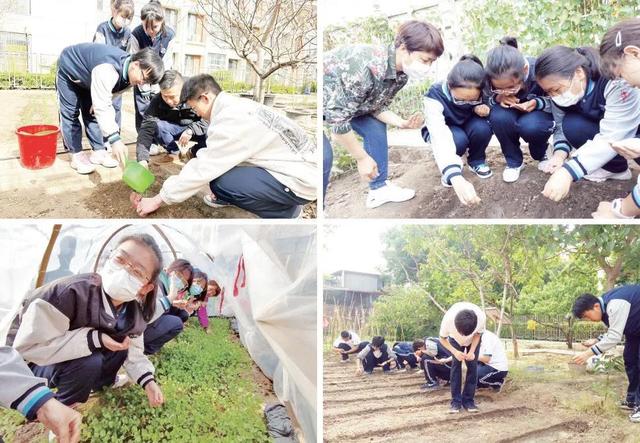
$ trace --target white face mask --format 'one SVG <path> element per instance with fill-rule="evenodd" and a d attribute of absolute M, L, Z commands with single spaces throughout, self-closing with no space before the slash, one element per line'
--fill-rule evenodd
<path fill-rule="evenodd" d="M 118 301 L 125 302 L 136 300 L 139 292 L 143 284 L 134 277 L 124 268 L 116 264 L 112 260 L 108 260 L 100 273 L 104 290 L 110 297 Z"/>
<path fill-rule="evenodd" d="M 431 72 L 431 67 L 418 60 L 414 60 L 414 61 L 407 65 L 404 61 L 402 65 L 404 74 L 407 74 L 410 79 L 415 82 L 423 82 L 428 79 Z"/>
<path fill-rule="evenodd" d="M 131 20 L 130 19 L 126 19 L 121 16 L 118 16 L 114 18 L 114 24 L 122 29 L 127 27 L 131 24 Z"/>
<path fill-rule="evenodd" d="M 559 106 L 564 107 L 569 107 L 574 105 L 580 101 L 585 94 L 585 90 L 578 94 L 571 93 L 571 86 L 573 85 L 573 81 L 575 77 L 573 77 L 570 84 L 568 89 L 564 93 L 550 98 Z"/>

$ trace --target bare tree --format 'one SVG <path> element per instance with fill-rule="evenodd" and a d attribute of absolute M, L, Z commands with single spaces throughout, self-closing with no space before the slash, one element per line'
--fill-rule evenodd
<path fill-rule="evenodd" d="M 254 87 L 254 99 L 262 101 L 264 94 L 264 80 L 277 71 L 286 67 L 294 69 L 301 65 L 315 63 L 316 59 L 317 31 L 316 32 L 317 16 L 316 0 L 197 0 L 198 6 L 205 16 L 205 29 L 220 44 L 231 49 L 249 65 L 256 74 L 256 81 Z"/>

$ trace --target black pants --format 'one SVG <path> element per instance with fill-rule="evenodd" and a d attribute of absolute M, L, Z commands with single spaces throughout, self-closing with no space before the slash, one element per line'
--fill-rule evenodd
<path fill-rule="evenodd" d="M 346 343 L 341 343 L 336 347 L 343 350 L 347 352 L 352 350 L 354 348 L 352 347 Z M 362 342 L 357 345 L 355 354 L 359 352 L 370 343 L 368 342 Z M 347 360 L 349 359 L 349 355 L 347 354 L 341 354 L 342 361 L 343 360 Z"/>
<path fill-rule="evenodd" d="M 509 371 L 499 371 L 491 366 L 480 362 L 479 361 L 477 371 L 477 388 L 497 388 L 501 387 L 504 383 L 505 378 Z"/>
<path fill-rule="evenodd" d="M 477 382 L 477 363 L 479 355 L 480 343 L 477 344 L 474 360 L 465 362 L 467 369 L 464 385 L 462 385 L 462 362 L 453 357 L 450 374 L 451 392 L 452 398 L 451 405 L 458 407 L 467 407 L 474 406 L 474 399 Z M 462 346 L 456 342 L 453 338 L 449 337 L 450 344 L 456 349 L 460 351 L 467 352 L 471 346 Z"/>
<path fill-rule="evenodd" d="M 640 404 L 640 336 L 626 336 L 623 354 L 625 369 L 629 382 L 627 390 L 627 395 L 626 399 L 628 403 Z"/>
<path fill-rule="evenodd" d="M 424 372 L 425 380 L 429 383 L 436 383 L 439 379 L 447 381 L 450 381 L 451 365 L 449 364 L 438 364 L 433 362 L 434 358 L 423 354 L 421 361 L 421 367 Z"/>
<path fill-rule="evenodd" d="M 144 333 L 144 354 L 154 354 L 160 350 L 162 346 L 174 338 L 181 333 L 184 327 L 184 322 L 181 317 L 169 314 L 164 314 L 148 325 Z M 186 314 L 188 314 L 186 311 L 180 310 Z"/>
<path fill-rule="evenodd" d="M 365 372 L 371 374 L 376 367 L 385 361 L 389 360 L 389 356 L 387 351 L 382 351 L 380 357 L 375 357 L 372 349 L 362 361 L 363 367 Z M 384 372 L 390 372 L 390 364 L 386 363 L 382 368 Z"/>
<path fill-rule="evenodd" d="M 407 365 L 408 365 L 412 368 L 416 368 L 418 365 L 417 359 L 415 355 L 411 353 L 409 354 L 402 354 L 396 353 L 397 358 L 396 358 L 399 368 L 404 368 L 406 364 Z"/>
<path fill-rule="evenodd" d="M 55 395 L 56 399 L 62 403 L 69 406 L 75 403 L 82 403 L 86 402 L 92 390 L 99 390 L 114 383 L 118 371 L 128 356 L 128 350 L 113 352 L 102 348 L 89 356 L 45 366 L 29 365 L 35 376 L 47 379 L 50 387 L 56 387 L 57 391 Z"/>

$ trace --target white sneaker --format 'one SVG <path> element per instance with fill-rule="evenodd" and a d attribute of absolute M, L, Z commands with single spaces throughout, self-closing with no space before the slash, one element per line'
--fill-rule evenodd
<path fill-rule="evenodd" d="M 89 160 L 85 152 L 81 152 L 72 154 L 71 167 L 76 170 L 77 173 L 82 174 L 89 174 L 95 171 L 95 167 Z"/>
<path fill-rule="evenodd" d="M 118 374 L 114 383 L 112 387 L 115 388 L 121 388 L 127 385 L 131 382 L 131 379 L 125 374 L 122 375 Z"/>
<path fill-rule="evenodd" d="M 607 180 L 629 180 L 633 177 L 630 169 L 624 171 L 619 173 L 610 172 L 601 168 L 589 174 L 585 175 L 584 179 L 594 182 L 603 182 Z"/>
<path fill-rule="evenodd" d="M 93 151 L 89 159 L 92 164 L 100 165 L 107 168 L 114 168 L 118 166 L 118 161 L 113 158 L 105 149 L 101 150 Z"/>
<path fill-rule="evenodd" d="M 503 180 L 508 183 L 512 183 L 518 180 L 520 175 L 520 171 L 524 168 L 524 164 L 518 167 L 506 167 L 503 172 Z"/>
<path fill-rule="evenodd" d="M 412 199 L 415 195 L 415 190 L 400 187 L 387 180 L 385 185 L 380 188 L 371 191 L 370 189 L 366 200 L 366 207 L 372 209 L 389 202 L 403 202 Z"/>
<path fill-rule="evenodd" d="M 155 144 L 153 144 L 150 146 L 149 153 L 152 157 L 153 156 L 159 155 L 161 153 L 161 149 L 162 149 L 159 145 Z"/>

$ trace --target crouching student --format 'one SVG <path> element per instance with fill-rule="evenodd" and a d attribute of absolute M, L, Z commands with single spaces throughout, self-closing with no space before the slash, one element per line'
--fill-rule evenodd
<path fill-rule="evenodd" d="M 479 412 L 474 400 L 477 378 L 477 364 L 480 348 L 481 337 L 485 329 L 486 315 L 479 307 L 472 303 L 466 302 L 459 302 L 452 305 L 443 317 L 440 329 L 440 342 L 452 355 L 451 373 L 450 377 L 452 401 L 449 413 L 459 413 L 463 407 L 469 412 Z M 465 362 L 467 369 L 464 385 L 462 385 L 462 362 Z"/>
<path fill-rule="evenodd" d="M 192 282 L 188 289 L 188 303 L 187 312 L 191 312 L 191 315 L 196 315 L 203 302 L 206 302 L 207 296 L 207 286 L 208 278 L 207 274 L 200 270 L 201 269 L 194 268 Z M 198 316 L 199 323 L 205 330 L 208 325 L 208 318 L 206 318 L 206 324 L 203 324 L 203 320 Z"/>
<path fill-rule="evenodd" d="M 199 300 L 197 307 L 197 316 L 200 324 L 207 334 L 211 333 L 210 332 L 209 325 L 209 318 L 207 308 L 208 302 L 210 298 L 217 297 L 222 291 L 217 281 L 213 280 L 208 280 L 206 283 L 206 289 L 204 297 Z"/>
<path fill-rule="evenodd" d="M 191 108 L 180 102 L 180 96 L 184 83 L 184 79 L 178 71 L 168 70 L 164 74 L 159 83 L 160 93 L 153 98 L 146 109 L 138 134 L 136 150 L 136 160 L 146 167 L 148 166 L 149 156 L 157 154 L 158 150 L 152 150 L 153 146 L 162 145 L 169 154 L 177 154 L 180 150 L 179 146 L 185 148 L 192 139 L 196 143 L 190 150 L 192 158 L 196 155 L 198 150 L 206 146 L 206 136 L 208 124 L 197 115 Z"/>
<path fill-rule="evenodd" d="M 129 377 L 144 389 L 150 406 L 155 407 L 164 403 L 163 394 L 154 377 L 154 366 L 143 352 L 144 345 L 142 335 L 154 314 L 156 303 L 155 290 L 156 280 L 162 267 L 162 255 L 154 239 L 147 234 L 135 234 L 123 238 L 98 273 L 81 274 L 56 280 L 35 290 L 26 298 L 21 311 L 14 320 L 7 340 L 29 363 L 34 375 L 47 379 L 49 386 L 57 388 L 55 396 L 61 403 L 69 406 L 86 402 L 91 392 L 114 384 L 118 370 L 123 366 Z"/>
<path fill-rule="evenodd" d="M 209 123 L 206 147 L 200 150 L 196 158 L 189 161 L 177 176 L 170 177 L 165 181 L 159 194 L 155 197 L 136 200 L 137 213 L 142 217 L 156 210 L 163 204 L 173 204 L 181 202 L 196 194 L 203 186 L 208 186 L 213 194 L 205 196 L 205 203 L 213 207 L 234 205 L 253 213 L 263 218 L 294 218 L 300 214 L 302 206 L 316 199 L 316 188 L 317 160 L 315 142 L 294 122 L 263 105 L 251 100 L 234 97 L 222 91 L 217 82 L 210 76 L 205 74 L 189 78 L 183 87 L 182 98 L 198 115 Z"/>
<path fill-rule="evenodd" d="M 554 201 L 559 201 L 568 194 L 572 183 L 582 178 L 598 182 L 609 179 L 628 180 L 632 177 L 626 158 L 616 154 L 610 144 L 637 136 L 640 120 L 640 93 L 624 82 L 610 80 L 601 75 L 599 55 L 591 48 L 570 48 L 562 46 L 556 46 L 544 51 L 539 58 L 539 65 L 537 74 L 538 82 L 551 96 L 556 128 L 554 135 L 554 151 L 552 166 L 555 171 L 544 187 L 543 194 Z M 577 149 L 573 157 L 567 161 L 572 147 Z"/>
<path fill-rule="evenodd" d="M 438 338 L 433 337 L 429 337 L 424 340 L 420 339 L 413 341 L 413 348 L 416 356 L 420 362 L 420 366 L 424 372 L 426 382 L 419 388 L 431 390 L 439 389 L 441 380 L 448 384 L 450 380 L 452 358 L 451 354 L 440 342 Z"/>
<path fill-rule="evenodd" d="M 82 416 L 79 412 L 64 405 L 54 398 L 54 394 L 46 385 L 47 379 L 35 377 L 16 350 L 7 346 L 0 346 L 0 385 L 4 387 L 0 391 L 0 406 L 17 410 L 29 420 L 38 420 L 47 428 L 56 435 L 58 442 L 63 443 L 76 443 L 80 440 Z"/>
<path fill-rule="evenodd" d="M 358 362 L 357 360 L 358 367 L 355 374 L 361 375 L 363 372 L 367 375 L 371 375 L 376 367 L 381 367 L 384 373 L 389 373 L 392 368 L 395 368 L 396 364 L 396 356 L 393 350 L 391 350 L 385 342 L 383 337 L 379 336 L 376 336 L 372 338 L 371 342 L 366 344 L 362 350 L 357 354 Z"/>
<path fill-rule="evenodd" d="M 503 172 L 503 180 L 508 183 L 517 181 L 524 166 L 523 155 L 520 145 L 520 138 L 527 142 L 531 157 L 539 162 L 538 167 L 543 167 L 549 139 L 554 127 L 554 123 L 547 98 L 543 96 L 544 92 L 536 82 L 536 58 L 526 57 L 519 51 L 516 38 L 506 37 L 501 40 L 501 45 L 491 50 L 487 56 L 486 69 L 489 78 L 492 95 L 490 99 L 491 111 L 489 118 L 492 128 L 499 142 L 506 161 L 506 166 Z"/>
<path fill-rule="evenodd" d="M 573 358 L 573 362 L 579 364 L 585 364 L 590 357 L 601 354 L 613 348 L 625 338 L 623 356 L 628 382 L 626 398 L 620 404 L 621 408 L 634 411 L 629 417 L 632 422 L 640 422 L 640 285 L 626 285 L 615 288 L 599 297 L 589 294 L 583 294 L 575 300 L 572 311 L 576 318 L 588 321 L 597 322 L 602 321 L 608 328 L 606 333 L 599 339 L 588 340 L 584 343 L 589 349 Z"/>
<path fill-rule="evenodd" d="M 184 323 L 189 319 L 189 313 L 184 309 L 188 302 L 184 299 L 193 275 L 193 268 L 189 261 L 182 259 L 177 259 L 164 270 L 160 271 L 157 281 L 159 291 L 157 295 L 158 301 L 156 310 L 161 313 L 150 321 L 144 334 L 144 354 L 155 354 L 168 342 L 173 339 L 183 331 Z"/>
<path fill-rule="evenodd" d="M 482 335 L 480 350 L 480 354 L 478 358 L 477 381 L 477 388 L 491 388 L 498 393 L 503 386 L 505 378 L 508 373 L 508 362 L 504 348 L 498 336 L 490 331 L 486 330 Z"/>
<path fill-rule="evenodd" d="M 118 48 L 101 44 L 83 43 L 64 48 L 58 60 L 56 83 L 62 137 L 65 148 L 72 153 L 71 167 L 81 174 L 88 174 L 94 172 L 96 163 L 105 167 L 117 167 L 119 162 L 123 166 L 127 156 L 127 149 L 120 137 L 120 127 L 116 119 L 116 112 L 113 105 L 113 96 L 121 93 L 132 86 L 150 82 L 157 83 L 162 76 L 164 71 L 162 60 L 148 48 L 131 55 Z M 82 150 L 82 127 L 80 121 L 80 113 L 93 153 L 88 157 Z M 105 139 L 109 142 L 117 161 L 107 152 L 104 143 Z"/>
<path fill-rule="evenodd" d="M 340 336 L 333 343 L 333 350 L 338 354 L 340 354 L 342 363 L 347 363 L 349 360 L 349 355 L 362 351 L 370 342 L 361 342 L 360 337 L 353 331 L 343 330 L 345 331 L 341 331 Z"/>
<path fill-rule="evenodd" d="M 399 370 L 405 368 L 405 364 L 407 366 L 406 370 L 412 369 L 416 369 L 418 366 L 418 360 L 413 350 L 413 342 L 396 342 L 392 345 L 392 349 L 396 355 L 396 359 Z"/>
<path fill-rule="evenodd" d="M 487 119 L 491 109 L 482 100 L 482 92 L 485 86 L 486 73 L 479 59 L 472 55 L 465 55 L 454 66 L 448 75 L 446 82 L 435 83 L 425 95 L 424 104 L 425 126 L 422 130 L 422 138 L 431 144 L 436 162 L 442 174 L 441 183 L 446 187 L 453 187 L 461 203 L 465 205 L 479 203 L 481 199 L 477 196 L 474 186 L 462 176 L 462 156 L 468 151 L 467 162 L 471 170 L 480 178 L 489 178 L 493 174 L 486 162 L 485 152 L 492 137 L 491 127 Z"/>

